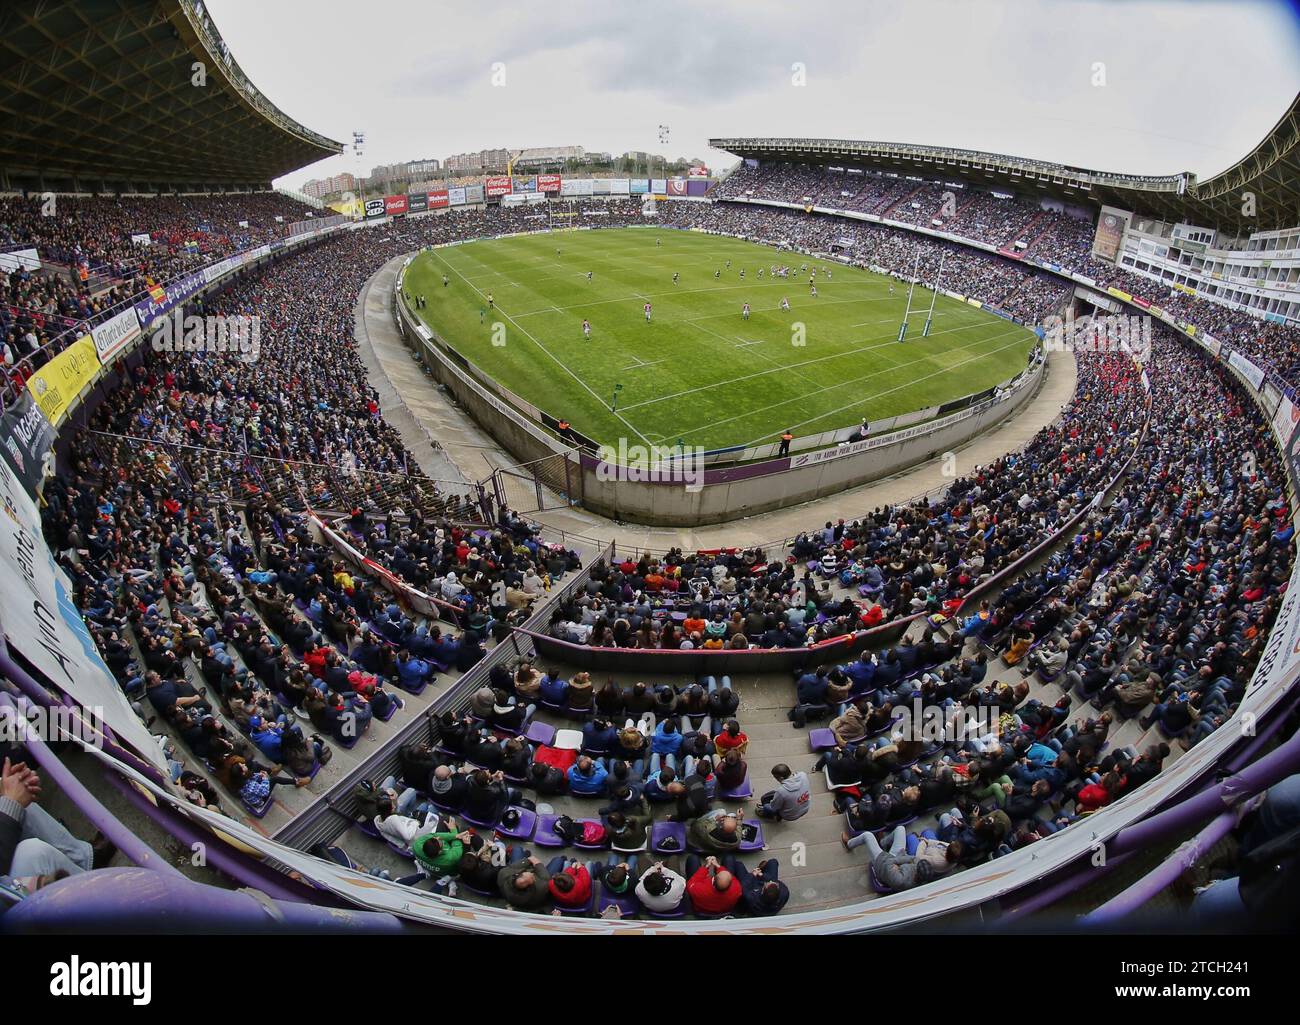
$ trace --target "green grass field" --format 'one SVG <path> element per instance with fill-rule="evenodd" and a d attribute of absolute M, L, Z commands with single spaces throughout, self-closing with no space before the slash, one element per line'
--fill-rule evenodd
<path fill-rule="evenodd" d="M 906 306 L 906 287 L 869 272 L 830 263 L 832 279 L 826 280 L 822 262 L 765 246 L 696 232 L 634 228 L 557 232 L 470 243 L 420 254 L 407 270 L 403 291 L 428 300 L 418 315 L 463 355 L 515 393 L 603 444 L 701 445 L 709 449 L 771 442 L 786 428 L 805 436 L 921 409 L 991 387 L 1023 369 L 1035 339 L 1030 330 L 940 294 L 930 337 L 920 337 L 932 293 L 917 287 L 907 342 L 895 341 Z M 817 298 L 811 297 L 804 262 L 817 269 Z M 772 279 L 766 268 L 790 265 L 790 277 Z M 653 304 L 652 322 L 644 321 L 644 302 Z M 580 328 L 585 317 L 593 329 L 588 341 Z M 749 321 L 741 319 L 745 301 L 752 307 Z M 779 310 L 781 297 L 789 298 L 791 311 Z M 617 411 L 609 411 L 618 384 Z"/>

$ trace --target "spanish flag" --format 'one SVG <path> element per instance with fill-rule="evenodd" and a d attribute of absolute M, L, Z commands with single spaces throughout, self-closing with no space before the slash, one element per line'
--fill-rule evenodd
<path fill-rule="evenodd" d="M 166 291 L 162 286 L 154 282 L 150 277 L 146 279 L 149 286 L 148 291 L 153 299 L 158 302 L 163 302 L 166 298 Z"/>

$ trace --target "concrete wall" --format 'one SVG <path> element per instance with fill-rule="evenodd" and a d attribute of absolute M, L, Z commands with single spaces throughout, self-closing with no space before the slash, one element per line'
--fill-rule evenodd
<path fill-rule="evenodd" d="M 897 440 L 881 439 L 884 443 L 864 451 L 800 465 L 796 457 L 725 471 L 705 471 L 703 485 L 692 491 L 684 482 L 647 482 L 603 479 L 590 460 L 583 458 L 583 507 L 620 521 L 658 526 L 694 526 L 721 522 L 796 505 L 874 481 L 961 447 L 1017 411 L 1036 394 L 1046 374 L 1042 364 L 1003 400 L 957 414 L 922 429 L 914 428 L 898 433 Z"/>

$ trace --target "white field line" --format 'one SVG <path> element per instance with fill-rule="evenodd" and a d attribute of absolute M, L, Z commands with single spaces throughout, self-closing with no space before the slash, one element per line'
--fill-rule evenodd
<path fill-rule="evenodd" d="M 514 325 L 517 330 L 535 345 L 572 378 L 600 404 L 608 408 L 600 396 L 538 340 L 519 325 L 507 312 L 497 306 L 494 311 Z M 653 444 L 640 432 L 619 412 L 611 413 L 634 434 L 648 444 Z M 447 261 L 441 261 L 468 284 L 476 291 L 480 291 L 469 280 Z"/>
<path fill-rule="evenodd" d="M 551 307 L 512 316 L 501 313 L 526 337 L 540 348 L 558 365 L 577 380 L 598 402 L 607 407 L 603 400 L 541 343 L 516 322 L 519 317 L 540 315 L 544 313 L 559 312 L 595 305 L 629 302 L 634 298 L 646 300 L 658 296 L 730 291 L 754 287 L 761 289 L 781 288 L 788 285 L 793 278 L 762 281 L 761 285 L 756 281 L 752 287 L 749 283 L 733 286 L 718 286 L 695 289 L 685 289 L 675 288 L 669 291 L 651 293 L 644 295 L 637 293 L 632 296 L 571 305 L 564 307 Z M 793 364 L 775 364 L 772 369 L 709 384 L 632 404 L 613 414 L 642 440 L 649 441 L 648 437 L 640 432 L 627 420 L 623 414 L 633 409 L 743 381 L 766 376 L 782 371 L 795 371 L 800 367 L 883 348 L 891 347 L 899 343 L 892 340 L 848 350 L 844 350 L 834 354 Z M 853 380 L 838 382 L 832 385 L 817 387 L 811 392 L 757 409 L 749 410 L 742 414 L 719 421 L 710 421 L 709 426 L 741 419 L 754 413 L 766 411 L 807 397 L 811 394 L 817 394 L 853 383 L 858 383 L 879 375 L 908 367 L 925 361 L 926 357 L 893 366 Z M 953 366 L 913 380 L 875 395 L 867 396 L 841 407 L 827 411 L 793 426 L 798 426 L 818 420 L 840 411 L 903 389 L 917 383 L 940 375 L 958 367 L 1013 346 L 1014 342 L 976 355 Z M 896 297 L 888 296 L 879 296 L 871 298 L 829 300 L 818 305 L 853 302 L 876 302 Z M 441 262 L 452 269 L 460 277 L 482 294 L 481 290 L 474 286 L 473 281 L 450 264 L 439 252 L 435 251 L 432 255 L 437 256 Z M 1018 329 L 1011 329 L 969 344 L 979 345 L 1018 333 Z M 929 338 L 942 334 L 968 330 L 974 325 L 968 323 L 932 332 Z M 702 320 L 720 318 L 731 314 L 713 314 L 701 317 L 670 321 L 669 323 L 697 323 Z M 889 322 L 893 320 L 892 316 L 851 326 L 857 327 Z M 811 384 L 815 384 L 802 374 L 794 373 L 797 377 Z M 605 263 L 613 262 L 618 263 L 625 262 L 603 257 Z M 948 351 L 960 351 L 971 347 L 966 345 Z M 848 287 L 865 287 L 859 283 L 853 282 Z M 477 263 L 481 263 L 472 253 L 467 255 Z M 644 366 L 655 365 L 669 361 L 665 359 Z M 723 337 L 700 325 L 705 330 L 717 337 Z M 641 369 L 644 367 L 633 366 L 624 370 Z M 520 262 L 533 262 L 521 259 Z M 715 265 L 709 261 L 708 266 Z"/>
<path fill-rule="evenodd" d="M 772 358 L 754 350 L 748 350 L 745 355 L 753 355 L 768 362 L 781 369 L 787 369 Z M 696 327 L 707 332 L 722 341 L 728 343 L 729 339 L 701 323 L 694 322 Z M 796 377 L 813 387 L 817 388 L 817 382 L 796 371 L 791 371 L 792 376 Z M 734 349 L 740 346 L 733 346 Z"/>
<path fill-rule="evenodd" d="M 778 370 L 796 370 L 801 367 L 884 348 L 892 348 L 899 344 L 895 339 L 889 341 L 876 343 L 792 364 L 787 364 L 772 370 L 761 371 L 739 377 L 732 378 L 661 396 L 626 406 L 625 410 L 636 408 L 752 379 L 770 375 Z M 956 348 L 960 350 L 974 345 L 996 340 L 1027 329 L 1018 327 Z M 931 332 L 930 339 L 940 334 L 968 329 L 969 325 Z M 899 369 L 924 360 L 920 359 L 895 365 L 894 369 Z"/>
<path fill-rule="evenodd" d="M 946 374 L 964 365 L 974 362 L 1018 344 L 1015 340 L 995 349 L 973 355 L 957 363 L 920 377 L 913 378 L 902 384 L 871 395 L 862 397 L 839 407 L 821 412 L 816 416 L 801 422 L 787 425 L 791 430 L 817 421 L 839 412 L 905 389 L 923 381 Z M 720 421 L 710 421 L 708 427 L 738 419 L 756 412 L 763 412 L 791 402 L 806 399 L 809 395 L 800 395 L 794 399 L 753 410 L 745 414 Z M 827 391 L 848 384 L 856 384 L 882 374 L 891 372 L 884 369 L 858 378 L 822 388 L 817 391 Z M 765 435 L 744 444 L 746 448 L 771 436 Z"/>

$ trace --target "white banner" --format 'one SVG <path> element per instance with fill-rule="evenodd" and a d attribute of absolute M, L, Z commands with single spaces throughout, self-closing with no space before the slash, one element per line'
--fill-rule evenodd
<path fill-rule="evenodd" d="M 1262 387 L 1265 375 L 1263 371 L 1250 360 L 1233 349 L 1229 357 L 1229 364 L 1235 368 L 1252 383 L 1256 390 Z"/>
<path fill-rule="evenodd" d="M 92 329 L 92 336 L 97 354 L 101 363 L 105 365 L 120 351 L 142 333 L 134 306 L 127 309 Z"/>
<path fill-rule="evenodd" d="M 452 187 L 448 189 L 448 199 L 449 205 L 453 206 L 464 205 L 466 202 L 466 189 L 463 187 Z"/>
<path fill-rule="evenodd" d="M 0 461 L 0 490 L 8 516 L 0 532 L 0 565 L 7 583 L 0 595 L 0 625 L 9 649 L 20 654 L 52 685 L 85 709 L 94 710 L 122 741 L 166 774 L 168 768 L 160 748 L 132 708 L 98 651 L 69 593 L 65 577 L 43 540 L 38 508 L 6 461 Z"/>
<path fill-rule="evenodd" d="M 37 271 L 42 266 L 37 249 L 29 248 L 0 254 L 0 271 L 7 272 L 18 270 Z"/>
<path fill-rule="evenodd" d="M 593 194 L 594 185 L 592 179 L 564 178 L 561 183 L 561 196 L 589 196 Z"/>
<path fill-rule="evenodd" d="M 1273 414 L 1271 425 L 1274 434 L 1279 446 L 1284 453 L 1288 451 L 1290 440 L 1300 418 L 1300 411 L 1284 394 Z"/>

